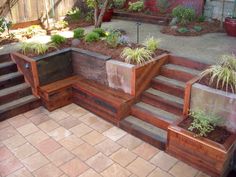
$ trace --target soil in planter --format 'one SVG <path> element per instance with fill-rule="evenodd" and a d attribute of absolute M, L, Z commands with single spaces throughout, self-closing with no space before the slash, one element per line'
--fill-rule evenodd
<path fill-rule="evenodd" d="M 4 38 L 0 38 L 0 46 L 8 44 L 15 42 L 19 42 L 19 39 L 15 38 L 3 37 Z"/>
<path fill-rule="evenodd" d="M 185 26 L 189 31 L 187 32 L 181 33 L 177 31 L 179 27 L 180 28 L 184 26 L 177 25 L 176 27 L 170 26 L 163 27 L 163 29 L 161 31 L 162 33 L 170 35 L 179 36 L 198 36 L 209 33 L 224 32 L 220 27 L 220 21 L 216 20 L 214 20 L 210 22 L 207 21 L 203 22 L 193 22 Z M 201 26 L 202 28 L 201 32 L 200 30 L 199 32 L 193 29 L 194 26 Z"/>
<path fill-rule="evenodd" d="M 101 40 L 102 41 L 87 43 L 83 41 L 78 45 L 78 48 L 82 48 L 83 49 L 92 51 L 100 53 L 104 55 L 111 56 L 112 58 L 112 59 L 124 62 L 124 60 L 120 55 L 124 48 L 127 47 L 135 48 L 139 47 L 143 47 L 142 45 L 134 44 L 134 43 L 129 46 L 123 46 L 119 45 L 118 47 L 114 48 L 110 48 L 107 44 L 106 42 Z M 153 56 L 153 58 L 165 53 L 169 53 L 170 52 L 160 49 L 158 49 Z M 137 63 L 133 63 L 131 64 L 135 64 Z"/>
<path fill-rule="evenodd" d="M 215 79 L 214 82 L 210 84 L 209 85 L 210 81 L 210 76 L 208 76 L 210 75 L 206 76 L 199 80 L 198 83 L 203 84 L 201 85 L 205 85 L 212 88 L 220 90 L 231 93 L 234 93 L 231 87 L 230 87 L 227 89 L 225 85 L 222 89 L 222 86 L 221 88 L 222 82 L 219 83 L 219 88 L 217 88 L 217 83 Z"/>
<path fill-rule="evenodd" d="M 224 144 L 227 139 L 231 134 L 232 133 L 228 131 L 224 128 L 222 127 L 218 127 L 218 125 L 213 131 L 209 133 L 206 137 L 207 138 L 218 143 L 223 144 Z M 194 121 L 192 120 L 194 119 L 188 118 L 185 119 L 178 125 L 182 128 L 188 131 L 189 131 L 188 128 L 192 125 L 190 124 Z M 193 133 L 197 133 L 195 130 Z"/>

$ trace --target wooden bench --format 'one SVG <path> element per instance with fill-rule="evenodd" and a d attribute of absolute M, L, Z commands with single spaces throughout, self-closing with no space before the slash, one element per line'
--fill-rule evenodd
<path fill-rule="evenodd" d="M 53 83 L 40 87 L 39 92 L 43 105 L 50 111 L 52 111 L 56 109 L 72 103 L 72 84 L 73 84 L 79 81 L 81 79 L 77 76 L 72 76 L 65 79 L 57 81 Z"/>

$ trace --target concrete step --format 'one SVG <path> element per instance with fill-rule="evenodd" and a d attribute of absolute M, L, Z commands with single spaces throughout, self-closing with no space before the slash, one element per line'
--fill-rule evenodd
<path fill-rule="evenodd" d="M 0 76 L 0 90 L 5 89 L 12 86 L 19 84 L 24 83 L 24 77 L 21 73 L 17 72 L 12 72 L 14 73 L 11 73 Z"/>
<path fill-rule="evenodd" d="M 119 126 L 126 131 L 143 140 L 153 145 L 162 150 L 165 150 L 165 145 L 167 141 L 167 132 L 151 124 L 141 120 L 134 116 L 129 116 L 120 122 Z"/>

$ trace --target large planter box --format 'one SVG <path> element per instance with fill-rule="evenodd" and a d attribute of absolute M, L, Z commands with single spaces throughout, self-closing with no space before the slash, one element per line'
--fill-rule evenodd
<path fill-rule="evenodd" d="M 205 138 L 195 138 L 193 133 L 186 130 L 176 125 L 168 127 L 168 133 L 167 152 L 176 157 L 182 160 L 200 170 L 205 172 L 213 177 L 220 177 L 226 176 L 230 169 L 233 156 L 233 153 L 235 148 L 234 143 L 235 145 L 236 136 L 232 135 L 228 138 L 224 144 L 220 144 Z"/>

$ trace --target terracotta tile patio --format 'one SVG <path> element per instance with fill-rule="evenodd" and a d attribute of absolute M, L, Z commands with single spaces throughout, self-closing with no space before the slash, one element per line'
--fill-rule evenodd
<path fill-rule="evenodd" d="M 33 176 L 40 177 L 135 177 L 208 177 L 205 174 L 172 157 L 139 139 L 138 139 L 89 112 L 74 104 L 72 104 L 50 113 L 41 107 L 26 113 L 7 120 L 0 123 L 0 177 L 29 177 Z"/>

